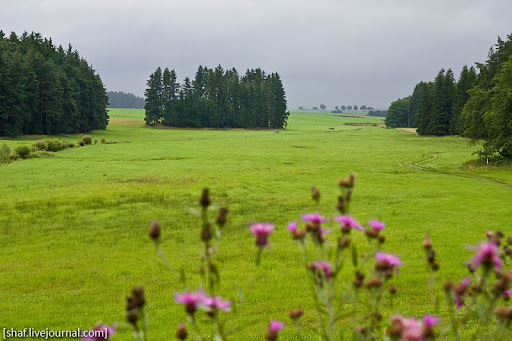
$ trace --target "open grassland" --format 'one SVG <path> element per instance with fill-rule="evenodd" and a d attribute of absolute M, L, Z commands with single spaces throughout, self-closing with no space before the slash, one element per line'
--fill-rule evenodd
<path fill-rule="evenodd" d="M 285 227 L 288 222 L 316 209 L 309 197 L 310 186 L 316 185 L 322 192 L 321 209 L 327 215 L 333 214 L 337 193 L 337 179 L 353 172 L 358 175 L 351 212 L 361 223 L 376 218 L 387 222 L 385 251 L 399 254 L 405 264 L 395 282 L 400 290 L 394 307 L 385 308 L 388 316 L 395 312 L 416 316 L 433 312 L 427 290 L 422 239 L 429 232 L 441 263 L 439 278 L 459 280 L 466 274 L 462 263 L 473 255 L 465 246 L 481 240 L 487 230 L 512 231 L 512 172 L 510 168 L 463 168 L 477 148 L 457 137 L 422 137 L 410 132 L 381 128 L 382 118 L 372 117 L 351 118 L 335 116 L 329 113 L 292 112 L 287 130 L 201 130 L 150 128 L 144 126 L 143 110 L 111 109 L 111 123 L 106 130 L 92 132 L 92 139 L 116 140 L 116 144 L 99 144 L 57 152 L 54 158 L 29 159 L 0 166 L 0 326 L 12 328 L 64 329 L 87 328 L 100 320 L 108 323 L 122 321 L 114 340 L 130 340 L 132 331 L 124 321 L 125 297 L 136 284 L 146 289 L 152 340 L 172 340 L 175 326 L 185 318 L 182 306 L 174 305 L 174 293 L 185 289 L 159 262 L 147 234 L 151 220 L 160 219 L 163 229 L 163 247 L 176 268 L 184 268 L 189 275 L 186 288 L 197 289 L 200 253 L 199 219 L 186 211 L 187 207 L 196 206 L 202 188 L 209 186 L 214 204 L 229 207 L 229 219 L 218 256 L 224 297 L 237 299 L 239 287 L 244 295 L 244 304 L 238 307 L 239 318 L 227 324 L 228 328 L 239 328 L 237 340 L 261 339 L 269 319 L 287 320 L 287 311 L 300 306 L 306 310 L 305 321 L 314 321 L 313 302 L 300 260 L 300 252 Z M 246 223 L 256 221 L 268 221 L 276 224 L 271 250 L 266 250 L 259 270 L 254 267 L 255 245 Z M 31 144 L 37 136 L 3 140 L 11 147 L 21 144 Z M 282 334 L 283 339 L 292 339 L 295 331 L 287 327 Z M 361 246 L 365 247 L 365 237 L 354 237 Z M 59 138 L 79 141 L 80 135 Z"/>

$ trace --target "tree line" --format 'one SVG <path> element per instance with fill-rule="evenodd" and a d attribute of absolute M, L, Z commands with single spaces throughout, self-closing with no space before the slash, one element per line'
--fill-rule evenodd
<path fill-rule="evenodd" d="M 44 38 L 38 33 L 24 33 L 19 37 L 13 32 L 8 37 L 0 30 L 0 136 L 17 136 L 23 134 L 41 134 L 82 133 L 97 129 L 105 129 L 108 122 L 106 108 L 108 101 L 105 88 L 99 76 L 71 45 L 65 51 L 62 46 L 56 47 L 50 39 Z"/>
<path fill-rule="evenodd" d="M 119 92 L 115 91 L 107 91 L 107 95 L 109 99 L 109 103 L 108 108 L 128 108 L 143 109 L 145 103 L 144 98 L 135 95 L 131 93 L 127 93 L 120 91 Z"/>
<path fill-rule="evenodd" d="M 261 69 L 251 69 L 241 76 L 235 68 L 225 70 L 219 65 L 215 69 L 199 66 L 194 79 L 186 77 L 182 84 L 178 84 L 175 70 L 157 68 L 149 77 L 145 94 L 146 125 L 152 125 L 161 124 L 167 126 L 182 127 L 245 128 L 270 128 L 274 129 L 286 127 L 288 115 L 286 97 L 282 82 L 278 73 L 267 74 Z"/>
<path fill-rule="evenodd" d="M 499 36 L 496 44 L 490 47 L 488 58 L 484 63 L 476 63 L 476 68 L 464 66 L 456 81 L 451 69 L 446 70 L 441 69 L 433 81 L 427 82 L 421 82 L 416 85 L 411 96 L 396 100 L 390 105 L 385 123 L 390 127 L 416 127 L 419 135 L 460 135 L 469 138 L 474 141 L 484 140 L 483 148 L 479 153 L 500 156 L 508 159 L 512 158 L 512 95 L 512 35 L 508 35 L 506 40 L 502 40 Z"/>

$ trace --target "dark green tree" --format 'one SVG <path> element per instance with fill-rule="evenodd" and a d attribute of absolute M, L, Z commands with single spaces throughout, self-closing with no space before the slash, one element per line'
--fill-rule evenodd
<path fill-rule="evenodd" d="M 386 127 L 392 128 L 401 127 L 407 127 L 408 120 L 410 107 L 410 97 L 404 97 L 406 98 L 396 100 L 396 101 L 392 102 L 387 112 L 387 117 L 386 115 L 385 121 Z"/>
<path fill-rule="evenodd" d="M 163 108 L 162 103 L 162 71 L 159 66 L 150 76 L 149 80 L 147 82 L 148 87 L 145 92 L 145 120 L 147 125 L 153 126 L 157 124 L 161 120 Z"/>

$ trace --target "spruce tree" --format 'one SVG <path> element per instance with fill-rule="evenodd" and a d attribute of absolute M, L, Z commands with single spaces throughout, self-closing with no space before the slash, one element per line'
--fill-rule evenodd
<path fill-rule="evenodd" d="M 147 82 L 148 87 L 145 92 L 145 118 L 146 124 L 152 126 L 156 125 L 160 121 L 162 114 L 162 71 L 159 66 L 150 76 L 149 80 Z"/>

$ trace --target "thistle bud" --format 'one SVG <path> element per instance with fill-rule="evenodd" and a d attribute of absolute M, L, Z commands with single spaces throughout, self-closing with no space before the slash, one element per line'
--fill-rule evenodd
<path fill-rule="evenodd" d="M 423 246 L 426 250 L 430 250 L 431 249 L 433 245 L 431 240 L 430 239 L 428 235 L 426 235 L 424 240 L 422 244 Z"/>
<path fill-rule="evenodd" d="M 142 287 L 136 287 L 132 289 L 132 291 L 133 303 L 135 307 L 140 308 L 144 306 L 145 304 L 145 302 L 144 291 Z"/>
<path fill-rule="evenodd" d="M 389 286 L 388 290 L 391 295 L 395 295 L 397 293 L 397 289 L 396 285 L 393 285 Z"/>
<path fill-rule="evenodd" d="M 224 226 L 227 220 L 227 217 L 228 209 L 223 207 L 219 209 L 219 212 L 216 219 L 216 224 L 217 224 L 222 227 Z"/>
<path fill-rule="evenodd" d="M 161 226 L 159 222 L 155 220 L 155 221 L 152 222 L 149 232 L 149 236 L 155 241 L 156 241 L 159 239 L 161 232 Z"/>
<path fill-rule="evenodd" d="M 299 318 L 303 315 L 304 311 L 301 309 L 294 309 L 289 312 L 289 317 L 294 320 Z"/>
<path fill-rule="evenodd" d="M 314 186 L 311 189 L 311 197 L 314 201 L 318 202 L 320 199 L 321 195 L 319 190 Z"/>
<path fill-rule="evenodd" d="M 204 188 L 202 192 L 202 194 L 200 198 L 199 203 L 203 208 L 207 208 L 210 205 L 209 190 L 208 188 Z"/>
<path fill-rule="evenodd" d="M 186 339 L 188 335 L 188 331 L 187 331 L 186 327 L 183 322 L 181 322 L 176 331 L 176 337 L 180 340 L 184 340 Z"/>

